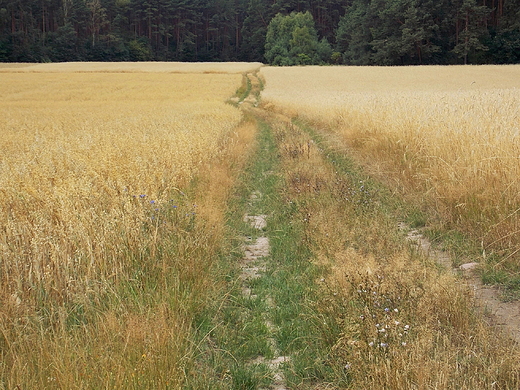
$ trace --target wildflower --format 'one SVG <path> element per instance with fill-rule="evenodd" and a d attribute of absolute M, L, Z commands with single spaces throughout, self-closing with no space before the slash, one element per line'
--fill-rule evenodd
<path fill-rule="evenodd" d="M 406 342 L 402 342 L 401 344 L 403 347 L 407 345 L 407 343 Z"/>
<path fill-rule="evenodd" d="M 396 308 L 395 307 L 394 312 L 398 313 L 396 312 L 398 312 L 400 311 Z"/>
<path fill-rule="evenodd" d="M 400 322 L 398 321 L 394 321 L 394 322 L 396 326 L 400 324 Z"/>
<path fill-rule="evenodd" d="M 385 308 L 384 310 L 386 313 L 390 312 L 390 309 L 389 308 Z"/>
<path fill-rule="evenodd" d="M 144 198 L 147 196 L 144 194 L 139 195 L 140 198 Z"/>
<path fill-rule="evenodd" d="M 405 325 L 404 328 L 405 331 L 407 331 L 411 328 L 410 327 L 409 325 Z"/>
<path fill-rule="evenodd" d="M 344 367 L 345 370 L 349 370 L 351 368 L 351 364 L 349 363 L 347 363 Z"/>
<path fill-rule="evenodd" d="M 374 343 L 373 341 L 369 342 L 368 346 L 369 345 L 371 348 L 374 344 Z"/>
<path fill-rule="evenodd" d="M 151 204 L 155 204 L 155 200 L 151 200 L 150 203 Z"/>
<path fill-rule="evenodd" d="M 380 343 L 380 346 L 381 348 L 385 348 L 389 345 L 386 343 L 382 343 L 384 342 Z"/>

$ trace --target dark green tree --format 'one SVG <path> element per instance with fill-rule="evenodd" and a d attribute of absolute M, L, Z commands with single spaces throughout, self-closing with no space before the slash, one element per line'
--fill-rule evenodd
<path fill-rule="evenodd" d="M 262 61 L 267 58 L 270 62 L 284 64 L 334 63 L 388 65 L 411 64 L 496 63 L 520 63 L 520 0 L 226 0 L 0 0 L 0 60 L 31 62 L 43 61 L 100 60 L 108 61 L 139 60 L 222 61 L 233 60 Z M 313 15 L 302 17 L 301 25 L 275 19 L 275 15 L 291 20 L 292 14 Z M 283 37 L 267 36 L 270 20 Z M 335 51 L 332 57 L 329 42 L 334 45 Z"/>
<path fill-rule="evenodd" d="M 484 42 L 489 49 L 487 53 L 487 62 L 503 64 L 520 63 L 520 0 L 512 0 L 505 2 L 502 0 L 492 11 L 491 17 L 493 24 L 489 30 L 490 35 L 488 40 Z"/>
<path fill-rule="evenodd" d="M 474 58 L 480 52 L 488 51 L 488 47 L 482 43 L 482 39 L 486 34 L 487 30 L 485 26 L 485 22 L 491 11 L 487 7 L 477 5 L 476 0 L 463 0 L 457 12 L 456 27 L 456 44 L 452 52 L 462 59 L 464 64 L 468 64 L 468 58 L 471 54 Z"/>
<path fill-rule="evenodd" d="M 370 7 L 370 0 L 354 0 L 352 4 L 346 8 L 346 14 L 340 19 L 336 36 L 336 48 L 338 52 L 343 54 L 343 63 L 353 65 L 367 65 L 372 64 L 372 59 L 373 49 L 371 45 L 373 39 L 371 27 L 377 23 Z"/>
<path fill-rule="evenodd" d="M 266 39 L 267 30 L 269 23 L 272 18 L 269 6 L 265 0 L 249 0 L 247 6 L 241 34 L 242 38 L 242 44 L 240 56 L 240 59 L 246 61 L 264 61 L 264 47 Z"/>

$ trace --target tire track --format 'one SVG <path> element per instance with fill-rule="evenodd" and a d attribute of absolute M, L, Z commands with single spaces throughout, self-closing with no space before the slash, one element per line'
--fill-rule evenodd
<path fill-rule="evenodd" d="M 262 277 L 266 270 L 266 260 L 269 256 L 270 250 L 269 237 L 262 234 L 254 240 L 250 237 L 244 237 L 244 256 L 242 260 L 240 278 L 242 285 L 242 293 L 247 297 L 255 300 L 258 296 L 254 294 L 250 285 L 251 281 Z M 250 364 L 263 364 L 267 366 L 272 373 L 273 381 L 269 389 L 274 390 L 286 390 L 285 378 L 281 368 L 282 364 L 290 361 L 290 357 L 281 355 L 275 340 L 272 336 L 276 333 L 277 329 L 275 325 L 269 320 L 267 313 L 264 313 L 264 322 L 271 335 L 268 340 L 274 357 L 270 360 L 263 356 L 259 356 L 251 361 Z M 252 228 L 258 231 L 263 231 L 267 226 L 267 215 L 264 214 L 260 215 L 248 215 L 244 216 L 244 221 L 250 224 Z M 268 309 L 274 309 L 275 307 L 273 300 L 270 296 L 266 296 L 265 299 Z M 250 196 L 250 202 L 253 203 L 258 200 L 262 195 L 256 191 Z"/>

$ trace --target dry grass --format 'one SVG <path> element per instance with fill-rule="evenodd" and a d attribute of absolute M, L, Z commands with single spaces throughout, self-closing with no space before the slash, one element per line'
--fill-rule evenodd
<path fill-rule="evenodd" d="M 370 183 L 348 173 L 340 161 L 332 164 L 325 157 L 321 146 L 311 140 L 306 132 L 286 121 L 276 127 L 275 132 L 282 158 L 287 200 L 298 205 L 305 232 L 305 242 L 310 244 L 317 263 L 331 271 L 322 279 L 316 282 L 322 285 L 323 298 L 316 306 L 315 326 L 319 329 L 317 333 L 329 347 L 325 362 L 334 372 L 335 382 L 318 388 L 385 389 L 517 389 L 520 383 L 519 350 L 516 346 L 482 321 L 474 311 L 472 295 L 466 286 L 451 273 L 441 272 L 438 267 L 407 248 L 397 231 L 395 223 L 384 211 L 380 196 Z M 303 384 L 297 388 L 317 388 L 314 383 L 307 387 Z"/>
<path fill-rule="evenodd" d="M 3 73 L 0 89 L 0 218 L 3 222 L 0 231 L 0 388 L 64 388 L 68 389 L 131 388 L 179 388 L 190 374 L 196 349 L 192 335 L 194 316 L 201 311 L 219 285 L 218 277 L 212 274 L 218 254 L 222 249 L 225 200 L 237 171 L 244 161 L 253 129 L 249 126 L 238 126 L 242 119 L 240 112 L 223 102 L 235 92 L 242 79 L 241 74 L 68 73 L 63 70 L 57 73 Z"/>
<path fill-rule="evenodd" d="M 460 66 L 456 67 L 413 67 L 389 68 L 367 67 L 340 67 L 262 68 L 261 73 L 267 81 L 262 100 L 266 106 L 282 110 L 293 116 L 297 115 L 321 126 L 335 139 L 339 147 L 348 147 L 357 151 L 356 155 L 369 169 L 432 215 L 443 228 L 463 231 L 482 244 L 482 253 L 486 256 L 496 253 L 506 258 L 502 265 L 516 269 L 518 261 L 520 221 L 518 211 L 520 188 L 520 142 L 519 138 L 520 118 L 518 111 L 520 104 L 520 66 Z"/>

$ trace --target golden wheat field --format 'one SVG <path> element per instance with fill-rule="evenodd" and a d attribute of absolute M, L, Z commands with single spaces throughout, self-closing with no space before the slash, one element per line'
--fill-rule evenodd
<path fill-rule="evenodd" d="M 355 388 L 360 383 L 377 388 L 473 388 L 482 384 L 514 389 L 518 382 L 517 347 L 485 324 L 475 313 L 469 291 L 450 273 L 445 273 L 410 249 L 378 198 L 403 198 L 426 215 L 423 224 L 444 231 L 461 230 L 481 246 L 476 257 L 511 273 L 518 271 L 520 219 L 520 66 L 438 67 L 263 67 L 258 63 L 65 63 L 57 64 L 0 64 L 0 389 L 152 389 L 205 388 L 236 389 L 273 387 L 277 381 L 266 359 L 276 351 L 275 345 L 308 343 L 283 364 L 290 388 Z M 269 228 L 254 235 L 273 235 L 273 275 L 282 278 L 281 287 L 269 279 L 248 285 L 236 274 L 252 230 L 245 222 L 242 209 L 255 203 L 269 221 Z M 292 268 L 308 267 L 307 249 L 317 265 L 329 267 L 322 277 L 307 275 L 309 283 L 319 283 L 323 299 L 296 288 L 291 299 L 284 294 L 301 278 L 284 273 L 282 259 Z M 399 303 L 391 311 L 397 348 L 388 354 L 380 324 L 374 296 Z M 360 181 L 337 172 L 344 166 L 330 164 L 329 155 L 353 156 L 365 169 Z M 322 355 L 296 361 L 319 337 L 327 341 Z M 285 315 L 320 331 L 307 334 L 281 314 L 282 303 L 289 304 Z M 380 194 L 367 175 L 381 179 L 391 190 Z M 269 289 L 268 295 L 242 296 L 245 289 Z M 320 376 L 319 365 L 333 367 L 333 377 Z M 403 344 L 397 326 L 408 332 L 415 335 Z M 366 318 L 355 310 L 365 307 L 377 314 Z M 379 350 L 373 351 L 374 337 L 380 337 Z M 284 320 L 274 326 L 268 322 L 275 317 Z"/>
<path fill-rule="evenodd" d="M 520 203 L 520 66 L 465 66 L 446 67 L 426 66 L 422 67 L 316 67 L 283 68 L 265 67 L 260 71 L 266 80 L 266 87 L 262 95 L 265 107 L 284 111 L 319 125 L 335 137 L 337 144 L 355 150 L 358 158 L 370 166 L 371 171 L 383 178 L 397 190 L 418 202 L 425 209 L 437 210 L 435 218 L 445 228 L 460 228 L 481 244 L 484 257 L 495 252 L 513 258 L 520 251 L 518 207 Z"/>
<path fill-rule="evenodd" d="M 122 62 L 118 63 L 96 62 L 68 62 L 64 63 L 47 63 L 43 64 L 29 63 L 0 63 L 0 72 L 28 72 L 49 73 L 72 72 L 76 73 L 81 72 L 127 73 L 187 73 L 191 74 L 196 73 L 202 73 L 209 74 L 213 73 L 236 74 L 257 70 L 261 65 L 260 63 L 229 62 L 223 63 L 212 62 L 208 63 L 158 62 Z"/>
<path fill-rule="evenodd" d="M 223 103 L 240 81 L 240 76 L 173 75 L 65 74 L 48 75 L 32 74 L 10 74 L 2 79 L 0 126 L 3 130 L 0 146 L 3 150 L 0 177 L 4 205 L 1 219 L 8 222 L 8 229 L 4 232 L 2 253 L 8 264 L 32 262 L 27 274 L 27 282 L 42 282 L 49 267 L 64 273 L 63 284 L 69 279 L 67 266 L 76 268 L 75 262 L 85 261 L 84 266 L 91 267 L 97 261 L 96 252 L 117 253 L 117 247 L 92 248 L 92 242 L 98 242 L 98 235 L 115 244 L 120 233 L 117 227 L 127 217 L 126 235 L 137 234 L 138 221 L 147 217 L 141 203 L 163 205 L 176 187 L 184 188 L 204 162 L 215 157 L 223 138 L 240 122 L 240 113 Z M 118 267 L 106 267 L 108 273 L 117 273 Z M 142 197 L 142 202 L 135 203 L 133 196 Z M 28 237 L 24 232 L 29 225 L 32 231 Z"/>
<path fill-rule="evenodd" d="M 242 119 L 241 111 L 224 103 L 242 83 L 242 72 L 255 65 L 249 64 L 217 68 L 213 65 L 146 65 L 134 66 L 108 65 L 51 64 L 26 67 L 46 69 L 40 72 L 18 72 L 19 67 L 2 68 L 0 88 L 0 273 L 0 388 L 177 388 L 189 366 L 190 342 L 189 329 L 194 313 L 203 309 L 209 291 L 204 274 L 210 271 L 220 244 L 222 203 L 231 184 L 229 166 L 241 162 L 245 147 L 238 126 Z"/>

